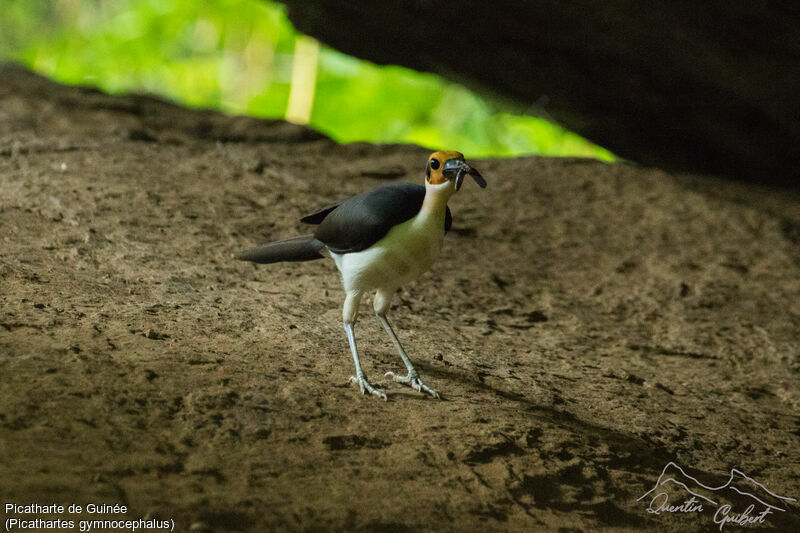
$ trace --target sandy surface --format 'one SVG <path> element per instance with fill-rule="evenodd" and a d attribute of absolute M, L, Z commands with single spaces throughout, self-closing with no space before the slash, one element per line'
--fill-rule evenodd
<path fill-rule="evenodd" d="M 800 204 L 797 195 L 617 164 L 537 158 L 473 161 L 490 183 L 485 191 L 470 182 L 451 201 L 455 226 L 433 271 L 400 292 L 390 316 L 424 379 L 444 395 L 439 402 L 384 379 L 383 373 L 404 368 L 365 300 L 356 330 L 367 375 L 390 395 L 387 403 L 361 395 L 347 382 L 353 368 L 341 324 L 342 294 L 333 261 L 257 266 L 232 260 L 232 254 L 257 243 L 309 231 L 297 219 L 315 208 L 394 179 L 421 183 L 427 151 L 407 146 L 340 145 L 297 126 L 188 110 L 140 97 L 115 97 L 55 85 L 8 67 L 0 67 L 0 448 L 0 493 L 4 503 L 116 503 L 128 506 L 127 518 L 174 519 L 178 531 L 345 530 L 349 531 L 494 530 L 592 531 L 603 529 L 716 530 L 711 511 L 654 515 L 637 499 L 652 487 L 670 460 L 707 484 L 724 484 L 731 468 L 739 468 L 778 495 L 800 498 Z M 798 506 L 791 503 L 749 530 L 800 531 Z"/>

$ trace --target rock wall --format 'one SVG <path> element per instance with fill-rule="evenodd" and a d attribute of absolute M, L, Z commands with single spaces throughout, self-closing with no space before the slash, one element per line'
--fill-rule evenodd
<path fill-rule="evenodd" d="M 502 0 L 497 2 L 430 0 L 403 0 L 391 3 L 325 0 L 287 0 L 290 18 L 299 29 L 344 52 L 378 63 L 392 63 L 439 74 L 492 94 L 511 99 L 527 112 L 548 117 L 633 161 L 670 170 L 706 173 L 796 187 L 800 173 L 800 11 L 793 2 L 750 3 L 721 1 L 644 4 L 624 1 L 582 2 Z"/>

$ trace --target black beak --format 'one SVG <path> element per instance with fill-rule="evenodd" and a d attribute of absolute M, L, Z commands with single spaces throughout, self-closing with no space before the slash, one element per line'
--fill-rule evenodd
<path fill-rule="evenodd" d="M 479 172 L 460 159 L 451 159 L 446 161 L 442 172 L 445 177 L 449 179 L 455 179 L 455 188 L 457 192 L 460 189 L 465 175 L 471 175 L 476 182 L 481 188 L 485 188 L 487 184 L 486 182 Z"/>

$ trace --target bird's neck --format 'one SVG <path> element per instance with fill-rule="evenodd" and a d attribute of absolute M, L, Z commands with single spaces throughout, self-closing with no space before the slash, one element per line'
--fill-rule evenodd
<path fill-rule="evenodd" d="M 449 199 L 455 191 L 452 183 L 450 181 L 436 185 L 425 183 L 426 192 L 420 212 L 423 217 L 434 217 L 438 218 L 444 216 L 447 205 Z"/>

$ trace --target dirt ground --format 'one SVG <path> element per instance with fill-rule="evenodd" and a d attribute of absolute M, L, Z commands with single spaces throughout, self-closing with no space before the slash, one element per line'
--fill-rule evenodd
<path fill-rule="evenodd" d="M 62 87 L 10 66 L 0 66 L 0 495 L 4 503 L 103 503 L 127 505 L 129 519 L 173 519 L 177 531 L 474 531 L 717 530 L 711 512 L 651 514 L 638 498 L 652 487 L 670 460 L 708 484 L 722 484 L 736 467 L 777 494 L 800 499 L 800 200 L 797 194 L 619 164 L 535 157 L 472 161 L 490 183 L 485 191 L 468 182 L 450 202 L 455 222 L 434 270 L 399 293 L 390 316 L 424 380 L 443 394 L 441 402 L 389 381 L 382 374 L 404 368 L 365 299 L 356 332 L 367 376 L 389 394 L 388 402 L 361 395 L 347 380 L 354 370 L 341 325 L 342 290 L 332 260 L 259 266 L 232 260 L 233 254 L 261 242 L 309 232 L 298 219 L 315 208 L 392 180 L 422 183 L 427 150 L 409 146 L 340 145 L 298 126 L 181 108 L 143 97 L 111 97 L 86 89 Z M 800 531 L 798 504 L 789 504 L 749 530 Z"/>

